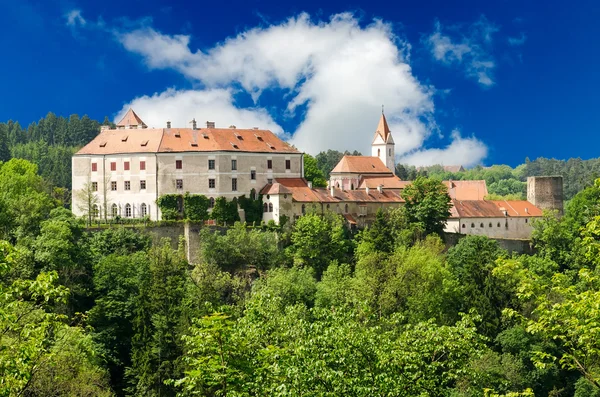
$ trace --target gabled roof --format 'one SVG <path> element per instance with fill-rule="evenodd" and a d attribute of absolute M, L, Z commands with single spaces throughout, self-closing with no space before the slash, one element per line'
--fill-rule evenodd
<path fill-rule="evenodd" d="M 275 183 L 273 184 L 268 184 L 264 186 L 262 190 L 261 188 L 260 194 L 265 195 L 269 194 L 270 195 L 286 194 L 290 194 L 293 192 L 292 191 L 283 185 L 279 183 Z"/>
<path fill-rule="evenodd" d="M 449 166 L 443 166 L 443 170 L 446 172 L 449 172 L 456 173 L 465 171 L 464 167 L 461 165 L 451 165 Z"/>
<path fill-rule="evenodd" d="M 400 203 L 405 201 L 400 197 L 400 193 L 392 190 L 385 190 L 380 193 L 376 189 L 371 191 L 367 194 L 365 190 L 343 190 L 335 188 L 332 197 L 330 189 L 320 188 L 309 188 L 307 182 L 301 178 L 277 178 L 276 182 L 286 187 L 291 190 L 293 201 L 299 202 L 322 203 L 333 203 L 352 202 L 365 203 L 372 202 L 376 203 L 391 202 Z"/>
<path fill-rule="evenodd" d="M 391 175 L 387 176 L 366 176 L 362 177 L 358 189 L 366 189 L 367 187 L 370 189 L 375 189 L 379 186 L 382 185 L 384 189 L 403 189 L 412 183 L 411 181 L 403 181 L 395 175 Z"/>
<path fill-rule="evenodd" d="M 483 200 L 488 194 L 488 192 L 485 180 L 451 180 L 442 182 L 447 186 L 449 195 L 452 199 L 463 200 Z"/>
<path fill-rule="evenodd" d="M 452 200 L 453 207 L 451 210 L 451 218 L 492 218 L 513 217 L 537 217 L 542 216 L 542 210 L 527 201 L 522 200 L 517 201 L 497 200 Z M 506 210 L 506 216 L 504 212 Z"/>
<path fill-rule="evenodd" d="M 130 108 L 121 120 L 116 124 L 118 128 L 119 127 L 138 126 L 142 128 L 147 128 L 147 126 L 135 112 Z"/>
<path fill-rule="evenodd" d="M 223 129 L 212 128 L 208 129 L 184 129 L 173 128 L 169 129 L 103 129 L 98 136 L 76 153 L 78 155 L 88 155 L 93 154 L 98 155 L 148 152 L 160 153 L 181 152 L 198 152 L 221 151 L 273 153 L 301 153 L 296 149 L 280 139 L 270 131 L 266 130 L 244 129 L 237 129 L 233 128 Z"/>
<path fill-rule="evenodd" d="M 331 172 L 331 174 L 340 173 L 372 174 L 392 174 L 392 171 L 385 166 L 379 157 L 371 156 L 353 156 L 345 155 L 338 163 Z"/>
<path fill-rule="evenodd" d="M 373 142 L 376 140 L 378 135 L 382 138 L 385 143 L 394 143 L 394 142 L 391 136 L 391 132 L 387 123 L 387 121 L 384 114 L 382 113 L 381 117 L 378 124 L 374 137 Z"/>

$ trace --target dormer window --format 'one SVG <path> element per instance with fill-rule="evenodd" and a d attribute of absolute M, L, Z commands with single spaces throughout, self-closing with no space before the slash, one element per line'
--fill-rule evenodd
<path fill-rule="evenodd" d="M 235 149 L 239 149 L 239 147 L 237 146 L 238 145 L 230 142 L 231 146 Z"/>
<path fill-rule="evenodd" d="M 263 139 L 260 135 L 254 134 L 256 138 L 260 141 L 263 141 Z"/>
<path fill-rule="evenodd" d="M 189 144 L 193 147 L 198 147 L 198 143 L 194 142 L 193 142 Z"/>
<path fill-rule="evenodd" d="M 203 138 L 205 139 L 209 139 L 208 135 L 206 133 L 202 133 Z"/>
<path fill-rule="evenodd" d="M 102 142 L 98 145 L 103 148 L 106 147 L 107 143 L 108 142 Z"/>
<path fill-rule="evenodd" d="M 123 136 L 125 137 L 122 137 L 121 141 L 123 142 L 127 142 L 128 138 L 128 136 Z"/>
<path fill-rule="evenodd" d="M 149 141 L 148 140 L 144 140 L 146 141 L 141 142 L 141 146 L 145 147 L 145 145 L 146 147 Z"/>

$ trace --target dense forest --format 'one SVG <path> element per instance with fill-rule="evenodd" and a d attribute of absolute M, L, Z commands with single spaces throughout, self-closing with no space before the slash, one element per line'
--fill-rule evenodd
<path fill-rule="evenodd" d="M 372 227 L 352 234 L 339 216 L 309 214 L 278 228 L 247 227 L 239 223 L 223 232 L 211 227 L 201 227 L 199 260 L 188 264 L 183 247 L 175 248 L 166 241 L 155 243 L 142 227 L 118 227 L 88 231 L 83 220 L 74 218 L 39 173 L 36 164 L 14 158 L 0 165 L 0 394 L 4 396 L 442 396 L 455 397 L 478 396 L 600 396 L 600 181 L 572 197 L 561 219 L 550 213 L 536 223 L 533 236 L 537 254 L 530 256 L 510 255 L 486 237 L 465 237 L 455 246 L 447 250 L 438 233 L 450 210 L 446 187 L 434 178 L 419 177 L 403 193 L 406 206 L 378 215 Z"/>

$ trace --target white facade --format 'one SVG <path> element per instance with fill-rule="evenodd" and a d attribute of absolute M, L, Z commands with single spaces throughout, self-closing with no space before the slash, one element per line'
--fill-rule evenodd
<path fill-rule="evenodd" d="M 455 233 L 471 235 L 485 236 L 491 238 L 514 239 L 530 239 L 532 230 L 531 223 L 531 218 L 525 217 L 491 217 L 487 218 L 484 217 L 480 218 L 450 218 L 447 223 L 446 227 L 444 231 L 450 233 Z"/>
<path fill-rule="evenodd" d="M 377 134 L 374 139 L 372 143 L 372 156 L 379 157 L 386 166 L 390 171 L 394 172 L 395 168 L 395 144 L 390 133 L 388 136 L 387 142 L 384 141 L 381 135 Z"/>

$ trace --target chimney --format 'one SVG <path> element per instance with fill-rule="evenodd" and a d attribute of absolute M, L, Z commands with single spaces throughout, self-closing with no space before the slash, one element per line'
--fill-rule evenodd
<path fill-rule="evenodd" d="M 528 208 L 526 206 L 525 209 L 525 213 L 529 214 Z"/>
<path fill-rule="evenodd" d="M 215 122 L 207 121 L 206 124 L 207 128 L 215 128 Z"/>
<path fill-rule="evenodd" d="M 308 185 L 309 189 L 312 189 L 313 187 L 313 183 L 312 181 L 308 181 Z"/>
<path fill-rule="evenodd" d="M 333 184 L 330 188 L 330 193 L 331 197 L 334 197 L 335 195 L 334 191 L 334 187 Z"/>
<path fill-rule="evenodd" d="M 171 127 L 171 122 L 169 121 L 167 121 L 167 129 L 170 129 Z"/>
<path fill-rule="evenodd" d="M 369 195 L 370 191 L 369 187 L 367 185 L 366 189 L 366 191 L 367 197 Z"/>
<path fill-rule="evenodd" d="M 379 193 L 383 193 L 383 185 L 378 185 L 377 189 Z"/>
<path fill-rule="evenodd" d="M 192 126 L 192 129 L 195 130 L 197 129 L 197 123 L 194 117 L 191 122 Z"/>
<path fill-rule="evenodd" d="M 232 129 L 236 129 L 236 126 L 234 125 L 230 125 L 229 128 Z"/>

